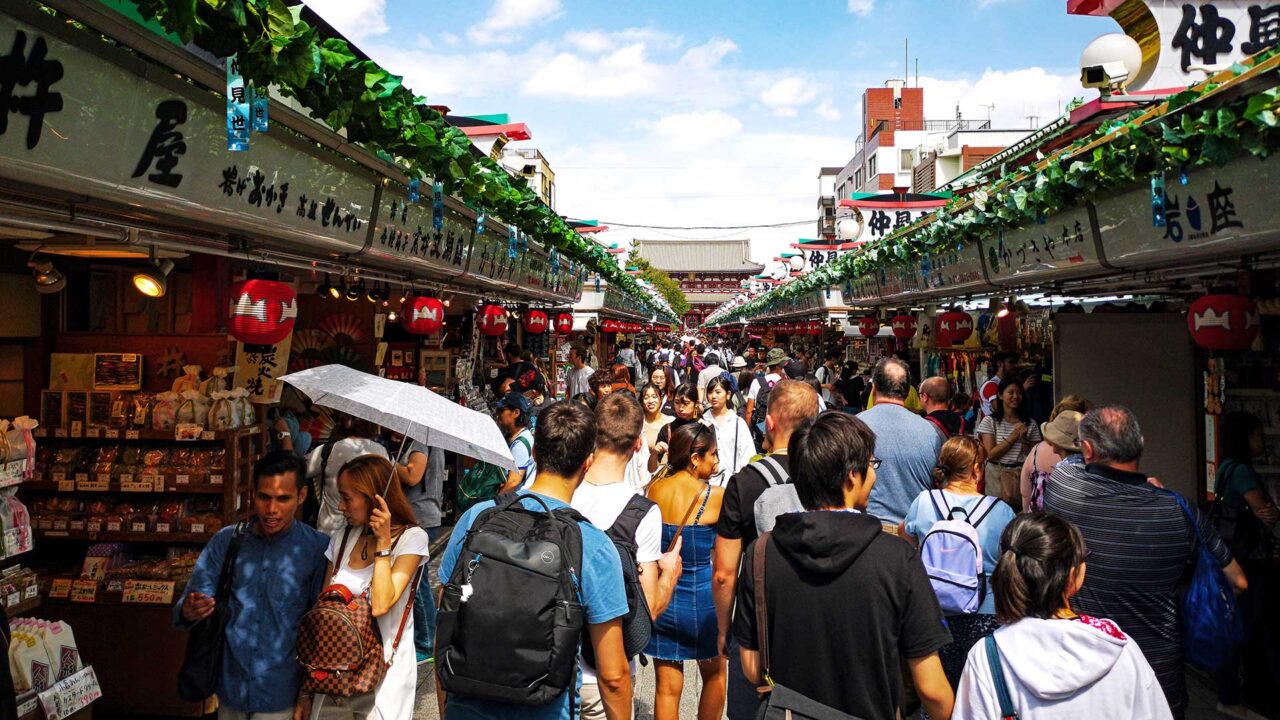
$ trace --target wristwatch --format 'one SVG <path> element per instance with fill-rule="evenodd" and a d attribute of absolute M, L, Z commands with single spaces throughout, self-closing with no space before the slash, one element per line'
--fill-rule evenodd
<path fill-rule="evenodd" d="M 379 550 L 375 551 L 375 558 L 390 558 L 392 553 L 390 549 L 385 550 Z"/>

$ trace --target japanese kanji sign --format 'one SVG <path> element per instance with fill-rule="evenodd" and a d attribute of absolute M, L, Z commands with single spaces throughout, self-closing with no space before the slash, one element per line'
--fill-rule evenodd
<path fill-rule="evenodd" d="M 237 342 L 236 359 L 235 386 L 247 388 L 251 402 L 263 404 L 278 403 L 284 386 L 276 379 L 287 373 L 292 339 L 291 336 L 273 346 L 247 346 L 241 342 Z M 249 352 L 247 347 L 252 347 L 256 352 Z"/>
<path fill-rule="evenodd" d="M 989 278 L 995 284 L 1025 283 L 1030 276 L 1039 281 L 1096 272 L 1100 264 L 1087 208 L 1077 207 L 1050 217 L 1045 222 L 999 233 L 995 238 L 982 241 Z"/>

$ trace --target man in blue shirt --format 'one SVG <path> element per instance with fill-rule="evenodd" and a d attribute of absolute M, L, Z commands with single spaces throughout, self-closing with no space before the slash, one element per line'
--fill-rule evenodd
<path fill-rule="evenodd" d="M 608 720 L 629 720 L 632 716 L 632 689 L 630 667 L 625 654 L 621 620 L 628 610 L 619 557 L 614 545 L 603 532 L 587 522 L 580 522 L 582 541 L 581 595 L 586 625 L 584 629 L 595 651 L 599 689 Z M 537 494 L 552 510 L 567 507 L 592 462 L 597 434 L 594 413 L 580 402 L 563 401 L 545 408 L 535 431 L 534 451 L 538 470 L 532 485 L 520 494 Z M 570 720 L 570 696 L 577 697 L 578 692 L 564 692 L 548 705 L 534 707 L 484 700 L 463 695 L 447 695 L 437 682 L 441 716 L 449 720 Z M 466 537 L 477 515 L 496 504 L 492 500 L 476 504 L 458 520 L 439 566 L 440 585 L 449 583 Z M 537 501 L 521 501 L 530 509 L 541 509 Z M 448 658 L 437 658 L 437 668 Z"/>
<path fill-rule="evenodd" d="M 174 625 L 185 630 L 212 614 L 217 602 L 227 602 L 231 610 L 221 676 L 218 683 L 219 720 L 294 720 L 302 673 L 296 659 L 296 643 L 301 617 L 311 606 L 324 586 L 327 564 L 324 554 L 330 538 L 313 528 L 293 520 L 307 493 L 301 464 L 290 452 L 278 451 L 264 456 L 254 467 L 254 517 L 250 529 L 244 534 L 235 560 L 230 598 L 214 598 L 222 566 L 236 528 L 227 526 L 217 533 L 202 552 L 183 596 L 174 608 Z"/>

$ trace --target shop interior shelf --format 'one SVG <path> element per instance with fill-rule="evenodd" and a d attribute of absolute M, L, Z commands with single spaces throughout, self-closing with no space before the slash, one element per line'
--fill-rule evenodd
<path fill-rule="evenodd" d="M 118 482 L 111 482 L 107 490 L 74 490 L 65 492 L 89 492 L 139 494 L 203 494 L 222 495 L 225 491 L 225 484 L 177 484 L 167 480 L 165 489 L 148 491 L 122 490 Z M 59 492 L 58 483 L 50 481 L 28 481 L 21 485 L 26 490 L 37 492 Z"/>
<path fill-rule="evenodd" d="M 142 542 L 165 543 L 206 543 L 213 537 L 213 533 L 155 532 L 132 532 L 122 531 L 116 532 L 106 531 L 98 532 L 59 530 L 37 530 L 33 531 L 37 539 L 56 540 L 60 539 L 77 540 L 87 540 L 97 542 Z"/>
<path fill-rule="evenodd" d="M 7 617 L 15 617 L 29 612 L 37 607 L 41 604 L 41 597 L 36 595 L 29 599 L 23 600 L 16 604 L 5 608 Z"/>
<path fill-rule="evenodd" d="M 88 433 L 97 431 L 95 435 L 83 434 L 79 436 L 71 436 L 67 433 L 62 433 L 38 427 L 32 434 L 37 438 L 48 440 L 142 441 L 164 441 L 173 442 L 177 441 L 173 430 L 156 430 L 143 428 L 131 429 L 90 428 L 84 432 Z M 185 442 L 224 442 L 229 438 L 240 435 L 257 433 L 261 431 L 261 425 L 231 430 L 205 431 L 213 436 L 203 436 L 198 440 L 182 441 Z"/>

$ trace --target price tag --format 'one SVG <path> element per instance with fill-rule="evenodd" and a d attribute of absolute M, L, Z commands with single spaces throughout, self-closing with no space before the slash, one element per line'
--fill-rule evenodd
<path fill-rule="evenodd" d="M 175 482 L 178 484 L 189 484 L 190 480 L 190 476 L 187 474 L 177 474 L 175 477 Z"/>
<path fill-rule="evenodd" d="M 82 421 L 76 420 L 71 423 L 71 437 L 75 438 L 79 438 L 83 436 L 83 425 Z"/>
<path fill-rule="evenodd" d="M 52 519 L 43 517 L 36 520 L 37 529 L 44 530 L 48 530 L 52 529 Z"/>
<path fill-rule="evenodd" d="M 77 486 L 83 483 L 87 483 L 89 481 L 89 477 L 88 473 L 75 473 L 74 478 Z"/>
<path fill-rule="evenodd" d="M 86 522 L 83 520 L 71 520 L 69 524 L 69 530 L 83 532 L 86 527 Z"/>
<path fill-rule="evenodd" d="M 84 434 L 86 438 L 101 438 L 101 429 L 97 428 L 89 428 L 85 430 Z"/>
<path fill-rule="evenodd" d="M 122 526 L 121 522 L 115 521 L 109 521 L 106 525 L 108 532 L 120 532 Z"/>
<path fill-rule="evenodd" d="M 91 603 L 96 601 L 96 595 L 98 588 L 98 584 L 97 580 L 84 579 L 86 580 L 76 580 L 72 582 L 71 593 L 70 598 L 72 602 L 76 602 Z"/>
<path fill-rule="evenodd" d="M 205 532 L 205 528 L 204 524 L 200 523 L 196 523 L 191 525 L 190 532 L 194 534 L 202 534 Z"/>
<path fill-rule="evenodd" d="M 91 481 L 87 474 L 77 474 L 76 490 L 80 491 L 104 492 L 109 490 L 110 486 L 110 475 L 107 473 L 100 473 Z"/>
<path fill-rule="evenodd" d="M 201 432 L 200 440 L 205 441 L 210 441 L 215 439 L 215 432 L 210 430 L 206 430 Z"/>
<path fill-rule="evenodd" d="M 65 720 L 82 710 L 103 695 L 94 670 L 90 665 L 81 670 L 59 681 L 47 690 L 40 692 L 37 696 L 46 720 Z"/>
<path fill-rule="evenodd" d="M 123 492 L 151 492 L 154 488 L 151 476 L 142 476 L 141 479 L 135 480 L 133 475 L 121 475 L 120 490 Z"/>
<path fill-rule="evenodd" d="M 56 598 L 65 599 L 69 597 L 73 581 L 69 578 L 55 578 L 52 581 L 49 593 L 49 598 Z"/>
<path fill-rule="evenodd" d="M 96 533 L 101 532 L 102 528 L 102 520 L 91 520 L 86 522 L 86 530 L 91 533 Z"/>
<path fill-rule="evenodd" d="M 38 697 L 32 697 L 32 698 L 20 704 L 17 709 L 17 715 L 19 718 L 26 717 L 35 713 L 38 706 Z"/>
<path fill-rule="evenodd" d="M 123 586 L 122 602 L 127 603 L 153 604 L 160 605 L 168 605 L 172 603 L 176 583 L 168 581 L 125 580 Z"/>
<path fill-rule="evenodd" d="M 145 522 L 134 522 L 130 524 L 130 531 L 137 533 L 143 533 L 147 532 L 147 527 Z"/>
<path fill-rule="evenodd" d="M 16 591 L 6 596 L 5 601 L 6 607 L 11 608 L 21 603 L 22 599 L 21 593 Z"/>
<path fill-rule="evenodd" d="M 158 522 L 156 525 L 156 532 L 161 533 L 167 533 L 171 531 L 171 527 L 170 523 L 162 522 Z"/>
<path fill-rule="evenodd" d="M 63 428 L 59 428 L 55 430 L 55 438 L 67 438 L 67 430 Z"/>
<path fill-rule="evenodd" d="M 135 440 L 139 439 L 139 430 L 127 430 L 125 434 L 125 440 Z"/>
<path fill-rule="evenodd" d="M 59 531 L 65 531 L 68 529 L 69 523 L 68 519 L 56 519 L 56 517 L 53 521 L 53 529 Z"/>
<path fill-rule="evenodd" d="M 211 474 L 209 477 L 210 484 L 219 485 L 223 484 L 223 474 Z"/>
<path fill-rule="evenodd" d="M 23 591 L 23 600 L 31 600 L 37 597 L 39 589 L 37 585 L 31 584 L 26 587 Z"/>
<path fill-rule="evenodd" d="M 106 429 L 105 432 L 105 438 L 110 439 L 118 439 L 120 436 L 119 430 L 115 429 Z"/>

